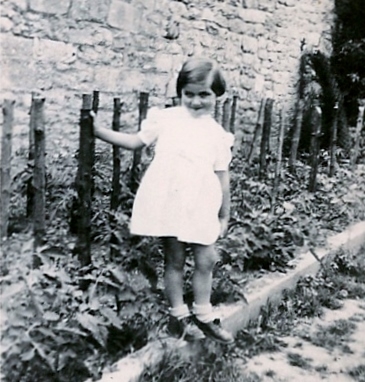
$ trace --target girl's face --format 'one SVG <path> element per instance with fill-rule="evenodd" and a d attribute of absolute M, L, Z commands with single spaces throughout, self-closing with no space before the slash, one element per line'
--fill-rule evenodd
<path fill-rule="evenodd" d="M 211 81 L 205 79 L 205 81 L 194 83 L 189 83 L 184 86 L 181 92 L 181 105 L 186 107 L 193 117 L 199 117 L 203 115 L 210 114 L 214 108 L 216 99 L 216 95 L 211 88 Z"/>

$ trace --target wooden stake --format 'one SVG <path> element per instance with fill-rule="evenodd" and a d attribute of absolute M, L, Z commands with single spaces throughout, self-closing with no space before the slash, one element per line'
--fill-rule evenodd
<path fill-rule="evenodd" d="M 317 176 L 319 159 L 320 143 L 320 139 L 322 128 L 322 109 L 318 106 L 314 106 L 313 111 L 312 127 L 311 150 L 311 169 L 309 181 L 309 186 L 308 188 L 309 192 L 315 192 L 316 188 L 317 180 Z"/>
<path fill-rule="evenodd" d="M 249 165 L 252 162 L 256 149 L 257 142 L 262 132 L 263 120 L 263 116 L 264 104 L 266 103 L 266 99 L 261 99 L 259 111 L 255 128 L 253 140 L 252 140 L 248 157 L 248 161 Z"/>
<path fill-rule="evenodd" d="M 132 168 L 131 171 L 131 188 L 134 193 L 138 187 L 139 181 L 139 170 L 138 168 L 141 161 L 142 150 L 140 149 L 134 151 Z M 147 116 L 148 105 L 149 93 L 141 92 L 139 95 L 139 114 L 138 127 L 138 131 L 140 131 L 142 122 Z"/>
<path fill-rule="evenodd" d="M 339 103 L 337 102 L 334 107 L 334 111 L 333 120 L 331 128 L 330 145 L 330 160 L 329 177 L 333 177 L 335 173 L 336 162 L 336 158 L 337 136 L 338 117 L 339 109 Z"/>
<path fill-rule="evenodd" d="M 44 114 L 44 108 L 45 98 L 34 98 L 33 108 L 34 118 L 34 168 L 33 175 L 34 197 L 34 210 L 32 211 L 33 221 L 34 243 L 35 248 L 43 244 L 45 232 L 45 182 L 46 178 L 45 163 L 45 137 Z"/>
<path fill-rule="evenodd" d="M 93 131 L 93 122 L 89 112 L 92 110 L 92 97 L 88 94 L 83 94 L 82 101 L 82 106 L 80 118 L 79 162 L 78 167 L 78 173 L 76 182 L 76 186 L 78 195 L 77 230 L 77 242 L 74 251 L 78 256 L 81 266 L 85 266 L 91 264 L 91 225 L 92 187 L 93 182 L 92 177 L 94 161 L 94 148 L 95 142 Z"/>
<path fill-rule="evenodd" d="M 277 197 L 278 193 L 281 175 L 282 157 L 282 151 L 284 139 L 285 127 L 284 110 L 280 108 L 280 114 L 279 112 L 280 120 L 280 125 L 279 130 L 278 141 L 277 145 L 278 151 L 276 160 L 275 173 L 274 183 L 273 187 L 272 196 L 271 207 L 271 211 L 274 212 Z"/>
<path fill-rule="evenodd" d="M 29 141 L 28 164 L 28 169 L 34 169 L 34 138 L 35 122 L 35 118 L 34 107 L 35 97 L 34 92 L 32 95 L 30 111 L 29 134 Z M 33 217 L 34 205 L 34 195 L 33 176 L 31 176 L 27 182 L 27 200 L 26 215 L 29 219 Z"/>
<path fill-rule="evenodd" d="M 218 122 L 220 121 L 221 117 L 221 102 L 220 100 L 216 100 L 214 112 L 214 119 Z"/>
<path fill-rule="evenodd" d="M 121 166 L 120 153 L 120 149 L 117 145 L 113 145 L 113 171 L 112 184 L 111 199 L 110 208 L 112 212 L 117 210 L 119 206 L 120 190 L 120 174 Z M 120 98 L 114 98 L 113 116 L 113 120 L 112 127 L 113 131 L 120 131 L 120 126 L 121 104 Z M 110 223 L 112 229 L 112 233 L 110 239 L 110 255 L 112 259 L 117 257 L 118 252 L 114 246 L 118 243 L 113 231 L 116 227 L 114 217 L 112 213 Z"/>
<path fill-rule="evenodd" d="M 222 125 L 226 131 L 229 131 L 230 127 L 229 128 L 230 118 L 230 99 L 228 98 L 224 101 L 223 106 Z"/>
<path fill-rule="evenodd" d="M 272 113 L 274 100 L 270 98 L 268 98 L 265 105 L 264 114 L 264 119 L 260 149 L 260 177 L 263 178 L 266 172 L 267 163 L 266 158 L 268 151 L 271 127 L 272 119 Z"/>
<path fill-rule="evenodd" d="M 351 160 L 351 164 L 352 168 L 354 168 L 356 164 L 359 153 L 360 147 L 361 131 L 363 126 L 364 118 L 364 111 L 365 107 L 364 105 L 360 105 L 358 109 L 358 113 L 356 129 L 355 134 L 355 143 Z"/>
<path fill-rule="evenodd" d="M 303 115 L 304 101 L 300 98 L 298 105 L 297 113 L 295 121 L 295 123 L 292 140 L 291 145 L 289 160 L 289 166 L 290 172 L 294 173 L 295 172 L 295 168 L 298 150 L 301 132 Z"/>
<path fill-rule="evenodd" d="M 236 132 L 235 131 L 235 119 L 236 115 L 237 105 L 238 96 L 236 95 L 234 95 L 232 100 L 231 115 L 230 114 L 229 131 L 232 133 Z"/>
<path fill-rule="evenodd" d="M 1 155 L 1 238 L 2 238 L 7 236 L 9 217 L 9 208 L 11 193 L 11 161 L 12 141 L 12 137 L 14 114 L 14 101 L 5 99 L 2 107 L 3 117 L 3 125 Z"/>

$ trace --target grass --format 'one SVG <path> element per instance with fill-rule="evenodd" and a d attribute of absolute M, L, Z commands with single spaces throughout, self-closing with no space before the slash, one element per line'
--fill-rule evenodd
<path fill-rule="evenodd" d="M 347 353 L 352 352 L 346 343 L 348 340 L 350 335 L 354 332 L 356 328 L 356 324 L 349 320 L 340 319 L 336 321 L 328 326 L 320 326 L 317 332 L 310 337 L 310 340 L 314 345 L 326 348 L 331 350 L 335 347 L 340 347 L 343 351 Z"/>
<path fill-rule="evenodd" d="M 239 364 L 245 363 L 247 359 L 264 352 L 282 351 L 287 345 L 279 338 L 290 334 L 300 320 L 321 315 L 324 307 L 335 309 L 342 307 L 344 298 L 360 298 L 364 296 L 363 274 L 365 274 L 365 262 L 361 259 L 359 261 L 350 255 L 340 251 L 330 264 L 325 265 L 316 277 L 306 277 L 300 280 L 296 288 L 286 293 L 278 306 L 268 304 L 262 310 L 258 320 L 251 323 L 249 327 L 237 333 L 234 347 L 216 344 L 209 341 L 203 342 L 200 351 L 190 358 L 182 358 L 178 351 L 164 355 L 163 361 L 152 369 L 146 370 L 139 382 L 155 382 L 159 381 L 180 382 L 196 381 L 217 382 L 260 382 L 260 377 L 255 374 L 244 374 Z M 313 344 L 331 349 L 335 346 L 339 346 L 345 353 L 352 353 L 346 341 L 356 328 L 356 320 L 348 320 L 337 320 L 330 325 L 321 327 L 314 335 L 306 334 L 305 339 L 310 340 Z M 312 369 L 311 359 L 306 358 L 295 352 L 288 352 L 287 356 L 290 364 L 307 370 Z M 350 375 L 359 376 L 363 378 L 365 365 L 349 371 Z M 327 366 L 317 366 L 318 371 L 326 372 Z M 268 376 L 274 372 L 268 371 Z M 365 382 L 364 378 L 359 380 Z"/>
<path fill-rule="evenodd" d="M 255 373 L 244 373 L 235 359 L 229 356 L 229 351 L 224 351 L 222 346 L 207 342 L 202 345 L 203 349 L 199 354 L 188 358 L 184 357 L 177 351 L 170 352 L 165 354 L 161 362 L 154 368 L 147 369 L 139 379 L 138 382 L 158 382 L 162 381 L 177 382 L 189 382 L 193 381 L 210 382 L 260 382 L 261 380 Z"/>
<path fill-rule="evenodd" d="M 298 367 L 309 370 L 310 369 L 312 368 L 311 363 L 312 359 L 303 357 L 303 356 L 297 353 L 289 352 L 287 355 L 290 365 Z"/>
<path fill-rule="evenodd" d="M 358 366 L 350 370 L 349 370 L 348 374 L 352 377 L 358 382 L 365 382 L 365 364 L 362 364 Z"/>

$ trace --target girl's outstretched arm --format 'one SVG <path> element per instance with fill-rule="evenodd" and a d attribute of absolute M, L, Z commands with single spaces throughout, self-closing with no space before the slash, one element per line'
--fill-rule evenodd
<path fill-rule="evenodd" d="M 138 135 L 134 133 L 131 134 L 114 131 L 106 128 L 100 127 L 96 119 L 96 116 L 94 112 L 89 113 L 94 119 L 94 135 L 98 138 L 111 144 L 116 145 L 128 150 L 134 150 L 142 148 L 145 145 Z"/>
<path fill-rule="evenodd" d="M 222 188 L 223 198 L 221 207 L 219 213 L 219 217 L 221 224 L 221 230 L 220 237 L 224 236 L 228 229 L 228 224 L 230 216 L 230 180 L 229 171 L 215 171 L 216 175 L 217 175 L 220 182 Z"/>

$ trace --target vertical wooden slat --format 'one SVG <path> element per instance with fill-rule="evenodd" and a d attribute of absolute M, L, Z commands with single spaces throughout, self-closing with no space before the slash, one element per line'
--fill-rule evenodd
<path fill-rule="evenodd" d="M 259 110 L 253 138 L 251 143 L 250 148 L 249 154 L 247 159 L 249 164 L 252 162 L 256 149 L 257 142 L 262 132 L 263 120 L 263 114 L 264 106 L 266 102 L 266 99 L 261 99 L 260 106 Z"/>
<path fill-rule="evenodd" d="M 12 137 L 14 114 L 14 101 L 5 99 L 2 108 L 3 116 L 3 125 L 1 153 L 1 238 L 7 236 L 9 216 L 9 208 L 11 192 L 11 161 L 12 141 Z"/>
<path fill-rule="evenodd" d="M 309 184 L 308 188 L 309 192 L 315 192 L 317 183 L 317 176 L 319 159 L 320 143 L 320 139 L 322 128 L 322 109 L 318 106 L 314 106 L 313 111 L 312 127 L 311 148 L 311 170 L 309 180 Z"/>
<path fill-rule="evenodd" d="M 113 167 L 112 186 L 110 208 L 112 212 L 117 210 L 119 205 L 120 191 L 120 172 L 121 168 L 120 153 L 120 149 L 117 145 L 113 145 Z M 120 98 L 114 98 L 113 111 L 113 118 L 112 127 L 113 131 L 120 131 L 120 126 L 121 104 Z M 116 257 L 118 252 L 114 246 L 117 245 L 118 241 L 113 233 L 113 230 L 116 229 L 114 216 L 111 213 L 111 218 L 110 225 L 111 223 L 112 232 L 110 240 L 110 255 L 112 259 Z"/>
<path fill-rule="evenodd" d="M 34 197 L 34 209 L 32 213 L 33 219 L 34 244 L 36 248 L 42 244 L 45 233 L 45 183 L 46 179 L 45 164 L 45 137 L 44 114 L 44 108 L 45 98 L 34 98 L 33 110 L 34 116 L 34 168 L 33 175 Z"/>
<path fill-rule="evenodd" d="M 226 131 L 229 131 L 230 112 L 230 99 L 228 98 L 224 101 L 223 106 L 222 125 Z"/>
<path fill-rule="evenodd" d="M 34 168 L 34 140 L 35 118 L 34 107 L 35 97 L 34 92 L 32 95 L 30 111 L 29 134 L 29 140 L 28 163 L 28 169 L 29 171 Z M 27 182 L 27 201 L 26 214 L 28 218 L 32 218 L 32 216 L 34 209 L 34 195 L 33 176 L 31 176 Z"/>
<path fill-rule="evenodd" d="M 231 111 L 229 126 L 229 131 L 232 133 L 236 132 L 235 131 L 235 120 L 236 116 L 237 104 L 238 96 L 236 95 L 234 95 L 232 100 Z"/>
<path fill-rule="evenodd" d="M 216 100 L 214 112 L 214 119 L 218 122 L 220 121 L 221 117 L 221 102 L 220 100 Z"/>
<path fill-rule="evenodd" d="M 175 106 L 179 106 L 180 104 L 180 98 L 178 97 L 173 97 L 172 100 L 172 105 Z"/>
<path fill-rule="evenodd" d="M 277 197 L 278 193 L 281 176 L 282 156 L 282 151 L 284 139 L 285 127 L 285 119 L 284 114 L 285 116 L 284 110 L 285 109 L 281 108 L 279 114 L 280 119 L 279 126 L 279 132 L 277 146 L 277 150 L 278 150 L 276 159 L 275 174 L 273 189 L 272 194 L 272 199 L 271 203 L 272 212 L 274 212 Z"/>
<path fill-rule="evenodd" d="M 363 126 L 364 112 L 365 107 L 364 105 L 360 105 L 358 109 L 358 113 L 356 129 L 355 134 L 355 143 L 351 158 L 351 164 L 352 168 L 354 168 L 356 164 L 359 153 L 360 147 L 361 131 Z"/>
<path fill-rule="evenodd" d="M 269 144 L 268 143 L 270 139 L 270 135 L 272 120 L 272 114 L 274 99 L 268 98 L 265 105 L 264 114 L 264 119 L 260 149 L 260 177 L 264 177 L 266 170 L 267 165 L 266 158 L 268 151 Z"/>
<path fill-rule="evenodd" d="M 292 139 L 289 160 L 289 169 L 291 173 L 295 172 L 295 167 L 296 163 L 297 155 L 300 139 L 302 125 L 304 102 L 301 98 L 298 104 L 297 114 L 296 115 L 295 122 Z"/>
<path fill-rule="evenodd" d="M 131 185 L 132 191 L 136 191 L 138 186 L 139 180 L 138 168 L 141 161 L 142 150 L 134 150 L 133 161 L 131 172 Z M 145 92 L 141 92 L 139 95 L 139 114 L 138 127 L 138 131 L 140 131 L 142 122 L 147 116 L 148 106 L 149 93 Z"/>
<path fill-rule="evenodd" d="M 331 128 L 330 143 L 330 159 L 329 176 L 332 177 L 335 175 L 336 159 L 337 136 L 338 117 L 339 109 L 339 103 L 337 102 L 334 107 L 333 119 Z"/>
<path fill-rule="evenodd" d="M 82 101 L 82 107 L 80 117 L 80 129 L 78 173 L 76 182 L 76 186 L 78 195 L 78 203 L 76 204 L 78 208 L 77 217 L 77 242 L 74 250 L 78 257 L 81 265 L 84 266 L 91 264 L 91 224 L 92 176 L 94 161 L 94 154 L 93 150 L 94 146 L 93 122 L 89 112 L 92 110 L 92 98 L 90 94 L 83 94 Z"/>

